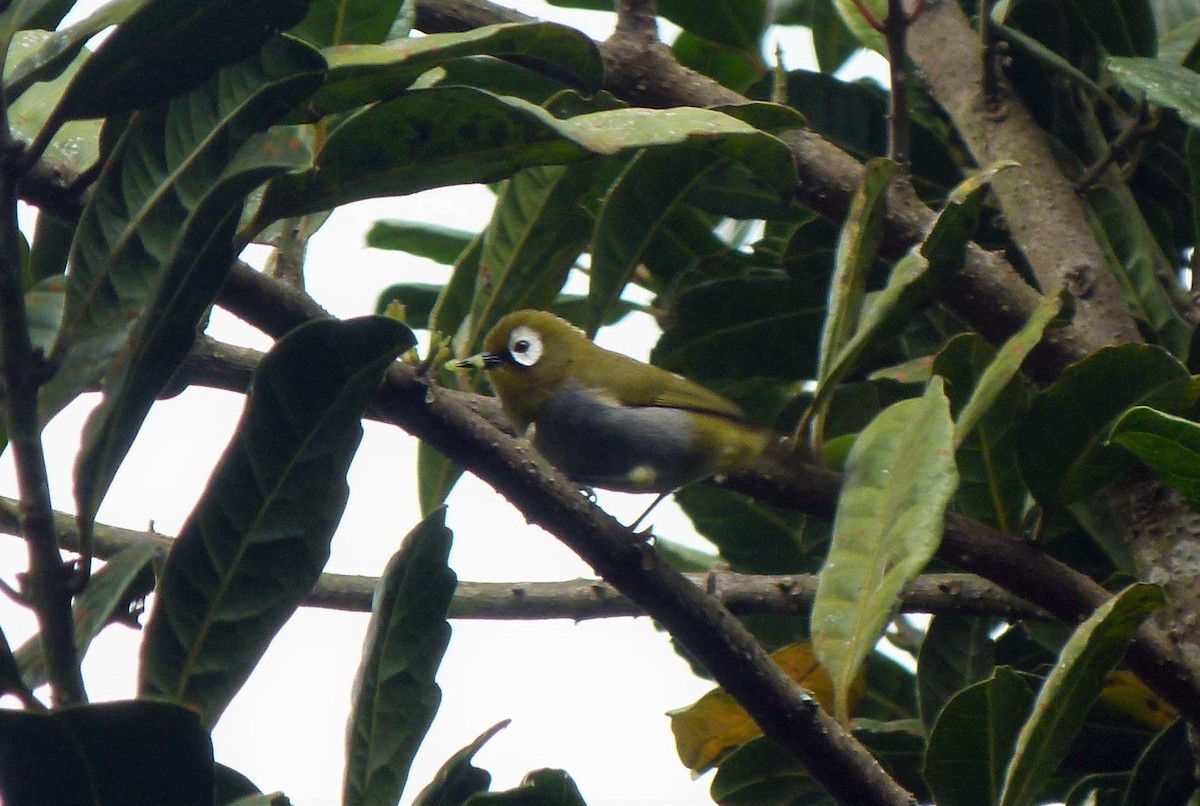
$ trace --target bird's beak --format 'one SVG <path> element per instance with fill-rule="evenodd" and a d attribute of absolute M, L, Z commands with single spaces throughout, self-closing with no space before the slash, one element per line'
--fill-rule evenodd
<path fill-rule="evenodd" d="M 447 363 L 446 367 L 453 371 L 472 369 L 479 369 L 488 370 L 493 369 L 502 363 L 502 357 L 497 353 L 484 352 L 459 360 L 452 360 Z"/>

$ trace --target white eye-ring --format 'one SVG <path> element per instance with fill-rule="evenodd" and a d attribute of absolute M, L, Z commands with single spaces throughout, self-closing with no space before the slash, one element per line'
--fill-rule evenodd
<path fill-rule="evenodd" d="M 543 346 L 540 334 L 532 328 L 522 325 L 513 329 L 509 337 L 508 348 L 513 360 L 518 364 L 529 367 L 535 365 L 542 356 Z"/>

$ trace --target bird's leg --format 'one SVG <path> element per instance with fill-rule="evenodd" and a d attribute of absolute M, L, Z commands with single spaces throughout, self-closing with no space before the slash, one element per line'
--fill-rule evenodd
<path fill-rule="evenodd" d="M 671 492 L 664 492 L 659 494 L 647 508 L 628 528 L 631 531 L 635 531 L 642 521 L 649 515 L 652 510 L 668 496 Z"/>

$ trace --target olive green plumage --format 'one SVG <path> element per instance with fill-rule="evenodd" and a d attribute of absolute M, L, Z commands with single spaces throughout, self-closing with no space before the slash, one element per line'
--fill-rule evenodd
<path fill-rule="evenodd" d="M 636 492 L 666 492 L 700 478 L 742 468 L 765 450 L 771 439 L 770 433 L 746 422 L 740 409 L 726 398 L 676 374 L 600 347 L 565 320 L 544 311 L 522 310 L 503 317 L 485 337 L 483 352 L 458 364 L 485 368 L 507 414 L 519 431 L 529 433 L 539 451 L 576 482 L 584 485 Z"/>

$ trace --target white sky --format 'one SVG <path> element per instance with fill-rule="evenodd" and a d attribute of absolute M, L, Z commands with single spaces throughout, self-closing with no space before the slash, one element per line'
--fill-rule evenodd
<path fill-rule="evenodd" d="M 694 702 L 711 684 L 696 678 L 647 619 L 615 619 L 577 624 L 561 621 L 511 623 L 458 621 L 438 677 L 443 690 L 443 705 L 414 765 L 403 803 L 410 802 L 445 759 L 501 718 L 514 720 L 476 756 L 476 763 L 494 774 L 493 789 L 515 786 L 526 772 L 541 767 L 562 767 L 573 776 L 590 805 L 708 803 L 708 777 L 694 781 L 676 758 L 665 711 Z M 216 727 L 213 736 L 217 760 L 246 774 L 265 791 L 281 790 L 301 806 L 340 802 L 345 723 L 367 615 L 304 609 L 284 628 L 247 684 Z M 101 522 L 140 529 L 153 523 L 160 532 L 174 535 L 198 497 L 237 420 L 242 396 L 195 388 L 156 405 L 98 515 Z M 487 219 L 492 196 L 481 188 L 458 188 L 357 204 L 338 211 L 309 245 L 309 291 L 334 314 L 345 317 L 371 313 L 378 291 L 395 282 L 440 280 L 446 271 L 424 260 L 363 247 L 363 235 L 377 217 L 422 220 L 478 230 Z M 364 440 L 350 472 L 351 500 L 333 543 L 329 571 L 376 575 L 419 516 L 415 492 L 415 440 L 398 429 L 367 422 Z M 448 522 L 456 537 L 450 562 L 460 579 L 483 581 L 558 580 L 592 575 L 590 569 L 554 539 L 525 523 L 521 515 L 480 481 L 466 476 L 450 498 Z M 85 679 L 93 702 L 134 696 L 139 632 L 116 626 L 102 633 L 84 662 Z M 45 437 L 54 503 L 57 509 L 72 511 L 70 475 L 82 424 L 96 397 L 87 395 L 49 424 Z M 647 316 L 601 333 L 601 343 L 644 358 L 656 334 Z M 540 16 L 567 22 L 602 40 L 611 30 L 611 15 L 551 9 L 537 2 L 506 3 Z M 699 544 L 688 522 L 673 505 L 664 505 L 650 518 L 658 533 L 670 539 Z M 266 338 L 219 311 L 209 332 L 220 339 L 267 349 Z M 4 601 L 0 603 L 0 622 L 14 647 L 34 630 L 32 616 Z M 646 506 L 647 497 L 601 493 L 600 505 L 627 523 Z M 0 571 L 9 582 L 27 565 L 23 543 L 0 540 Z M 792 31 L 781 37 L 789 68 L 810 62 L 807 32 Z M 12 465 L 7 453 L 0 463 L 0 494 L 16 495 Z"/>

